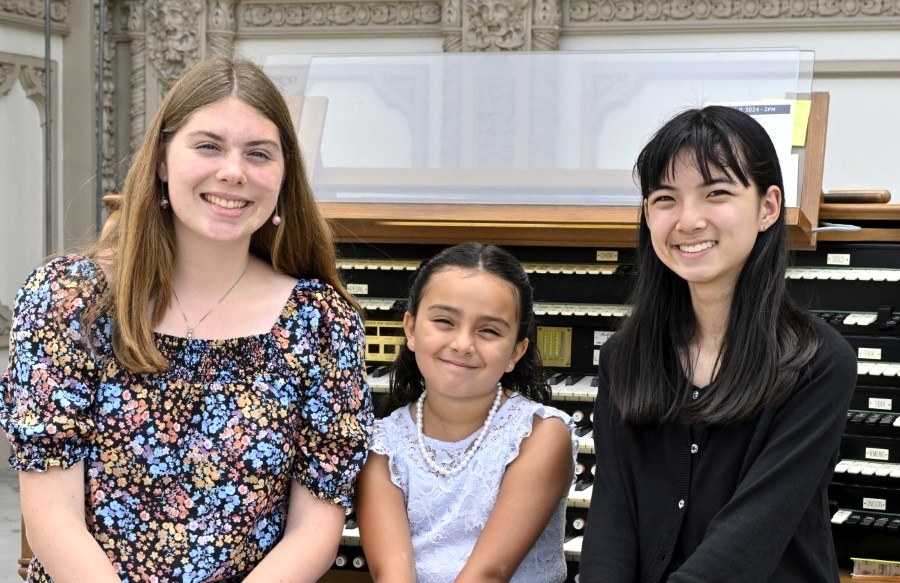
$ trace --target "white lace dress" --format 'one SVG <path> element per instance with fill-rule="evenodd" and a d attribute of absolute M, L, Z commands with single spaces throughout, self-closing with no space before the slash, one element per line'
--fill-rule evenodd
<path fill-rule="evenodd" d="M 466 562 L 496 502 L 506 466 L 518 456 L 522 440 L 531 434 L 534 415 L 544 418 L 556 417 L 562 419 L 573 432 L 573 423 L 566 413 L 515 394 L 500 407 L 480 447 L 467 467 L 455 476 L 440 476 L 428 468 L 419 451 L 416 425 L 407 407 L 397 409 L 388 417 L 376 421 L 370 451 L 388 456 L 392 482 L 404 491 L 416 564 L 417 579 L 421 583 L 452 583 Z M 566 499 L 563 495 L 551 520 L 512 578 L 513 583 L 560 583 L 566 579 L 566 565 L 563 551 Z M 475 438 L 475 434 L 461 441 L 450 444 L 425 437 L 425 443 L 439 465 L 450 467 L 460 458 Z M 577 453 L 577 441 L 572 433 L 573 461 Z"/>

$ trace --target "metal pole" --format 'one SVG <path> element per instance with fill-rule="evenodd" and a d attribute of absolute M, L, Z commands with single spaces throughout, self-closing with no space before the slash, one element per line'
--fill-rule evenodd
<path fill-rule="evenodd" d="M 44 202 L 45 214 L 45 231 L 44 254 L 48 255 L 53 252 L 53 223 L 52 218 L 54 214 L 52 190 L 52 148 L 53 128 L 51 73 L 51 0 L 45 0 L 44 11 L 45 60 L 44 65 L 45 93 L 44 158 L 44 166 L 45 198 Z"/>
<path fill-rule="evenodd" d="M 96 233 L 100 232 L 103 225 L 104 206 L 102 200 L 104 195 L 103 180 L 104 127 L 104 82 L 105 60 L 105 0 L 99 0 L 98 5 L 97 65 L 96 125 L 96 161 L 95 182 L 96 186 L 95 217 Z"/>

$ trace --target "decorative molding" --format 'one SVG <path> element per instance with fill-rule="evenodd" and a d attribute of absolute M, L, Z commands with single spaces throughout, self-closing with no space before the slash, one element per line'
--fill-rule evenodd
<path fill-rule="evenodd" d="M 46 123 L 46 114 L 45 110 L 46 90 L 44 61 L 35 57 L 5 53 L 0 53 L 0 97 L 7 95 L 17 81 L 20 83 L 28 99 L 35 103 L 39 113 L 41 127 Z M 56 63 L 51 61 L 51 66 L 55 75 Z"/>
<path fill-rule="evenodd" d="M 806 29 L 880 29 L 900 27 L 900 2 L 895 0 L 622 0 L 564 0 L 562 28 L 564 33 L 594 34 L 599 33 L 634 33 L 638 32 L 659 33 L 698 31 L 717 32 L 740 30 Z"/>
<path fill-rule="evenodd" d="M 203 0 L 146 0 L 143 6 L 147 55 L 147 60 L 157 73 L 165 91 L 173 84 L 183 71 L 198 61 L 202 56 L 201 18 L 205 8 Z"/>
<path fill-rule="evenodd" d="M 238 35 L 243 38 L 263 36 L 268 37 L 295 37 L 299 35 L 332 34 L 356 36 L 398 36 L 406 34 L 440 35 L 442 8 L 440 0 L 370 0 L 338 2 L 313 0 L 257 2 L 246 0 L 238 8 Z"/>
<path fill-rule="evenodd" d="M 234 52 L 234 45 L 237 28 L 237 20 L 236 9 L 234 0 L 208 0 L 207 9 L 207 24 L 206 28 L 207 40 L 207 56 L 231 56 Z"/>
<path fill-rule="evenodd" d="M 549 51 L 558 50 L 561 15 L 558 0 L 444 0 L 441 32 L 444 39 L 443 47 L 445 52 L 500 51 Z"/>
<path fill-rule="evenodd" d="M 463 34 L 462 50 L 466 52 L 471 51 L 518 51 L 530 49 L 530 0 L 463 0 L 463 16 L 462 20 Z"/>
<path fill-rule="evenodd" d="M 0 349 L 7 349 L 9 346 L 9 340 L 12 318 L 12 310 L 0 302 Z"/>
<path fill-rule="evenodd" d="M 43 31 L 45 27 L 44 18 L 45 0 L 0 0 L 0 24 L 7 23 Z M 69 0 L 51 0 L 50 9 L 51 31 L 58 34 L 68 35 L 70 29 L 67 22 L 69 9 Z"/>
<path fill-rule="evenodd" d="M 532 22 L 532 50 L 539 51 L 550 51 L 559 49 L 559 43 L 561 16 L 561 11 L 558 0 L 535 0 L 533 8 Z"/>

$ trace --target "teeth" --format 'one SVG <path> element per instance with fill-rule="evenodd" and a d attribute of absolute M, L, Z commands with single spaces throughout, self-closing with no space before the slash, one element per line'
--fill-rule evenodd
<path fill-rule="evenodd" d="M 680 250 L 687 253 L 696 253 L 709 248 L 715 245 L 715 243 L 711 241 L 707 241 L 695 245 L 687 246 L 683 245 L 679 246 Z"/>
<path fill-rule="evenodd" d="M 223 208 L 228 209 L 242 208 L 248 205 L 246 201 L 231 200 L 225 199 L 220 198 L 213 195 L 206 195 L 205 198 L 207 201 Z"/>

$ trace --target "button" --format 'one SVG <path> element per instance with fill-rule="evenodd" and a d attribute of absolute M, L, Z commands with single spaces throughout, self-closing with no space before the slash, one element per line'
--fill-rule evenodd
<path fill-rule="evenodd" d="M 692 394 L 692 399 L 695 400 L 699 398 L 699 392 L 698 390 L 694 390 Z"/>
<path fill-rule="evenodd" d="M 699 447 L 696 443 L 691 445 L 690 450 L 692 454 L 696 454 L 699 450 Z"/>
<path fill-rule="evenodd" d="M 678 503 L 678 507 L 679 509 L 683 509 L 685 505 L 685 501 L 684 499 L 680 499 Z"/>

